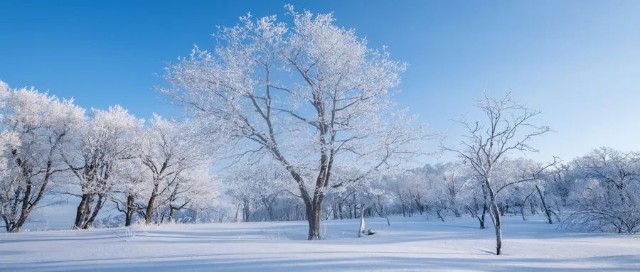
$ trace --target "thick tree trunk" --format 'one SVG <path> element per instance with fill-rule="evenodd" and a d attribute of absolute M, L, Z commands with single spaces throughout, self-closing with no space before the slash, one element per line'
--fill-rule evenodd
<path fill-rule="evenodd" d="M 91 227 L 93 223 L 99 212 L 103 206 L 105 199 L 99 194 L 94 206 L 94 199 L 96 195 L 92 193 L 87 194 L 82 194 L 81 201 L 77 208 L 76 217 L 74 227 L 74 229 L 87 229 Z"/>
<path fill-rule="evenodd" d="M 19 219 L 16 221 L 12 228 L 10 232 L 15 233 L 20 232 L 22 227 L 26 221 L 31 211 L 35 204 L 28 206 L 23 206 L 21 210 Z"/>
<path fill-rule="evenodd" d="M 155 189 L 148 201 L 145 213 L 145 224 L 149 224 L 152 222 L 154 210 L 155 208 L 155 201 L 157 196 L 155 192 L 156 191 Z"/>
<path fill-rule="evenodd" d="M 89 202 L 93 202 L 91 200 L 93 196 L 92 194 L 82 194 L 81 198 L 81 202 L 79 204 L 77 208 L 75 221 L 74 225 L 74 229 L 81 229 L 82 227 L 86 217 L 87 217 L 88 209 Z"/>
<path fill-rule="evenodd" d="M 94 221 L 102 207 L 104 202 L 104 199 L 102 195 L 99 195 L 96 203 L 94 207 L 89 206 L 89 208 L 93 208 L 93 210 L 88 218 L 82 227 L 83 229 L 87 229 L 91 227 L 92 226 Z"/>
<path fill-rule="evenodd" d="M 308 235 L 308 240 L 319 240 L 320 238 L 320 232 L 321 210 L 321 206 L 312 205 L 311 207 L 306 207 L 307 213 L 307 218 L 309 230 Z"/>
<path fill-rule="evenodd" d="M 125 214 L 125 226 L 131 226 L 135 209 L 135 197 L 133 194 L 129 194 L 127 198 L 127 206 Z"/>

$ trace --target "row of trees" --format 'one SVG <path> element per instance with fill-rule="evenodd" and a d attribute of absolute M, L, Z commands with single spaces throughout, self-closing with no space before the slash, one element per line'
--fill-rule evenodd
<path fill-rule="evenodd" d="M 138 119 L 119 106 L 111 107 L 107 110 L 93 109 L 89 114 L 70 100 L 60 99 L 32 89 L 10 89 L 7 84 L 0 82 L 0 108 L 2 112 L 0 143 L 0 214 L 7 232 L 19 232 L 34 209 L 41 205 L 52 204 L 51 194 L 62 194 L 75 196 L 79 199 L 74 226 L 85 230 L 92 225 L 105 205 L 112 204 L 125 216 L 125 225 L 130 225 L 136 215 L 148 223 L 174 217 L 176 211 L 186 208 L 207 207 L 215 196 L 216 187 L 211 184 L 212 177 L 207 170 L 211 160 L 198 137 L 192 137 L 194 129 L 191 124 L 174 122 L 155 116 L 145 125 L 144 120 Z"/>
<path fill-rule="evenodd" d="M 117 106 L 104 110 L 94 110 L 89 114 L 69 100 L 63 100 L 29 89 L 12 89 L 2 83 L 2 153 L 1 214 L 7 232 L 18 232 L 35 208 L 51 193 L 77 196 L 79 200 L 74 228 L 90 228 L 105 204 L 111 204 L 123 214 L 123 225 L 129 226 L 136 217 L 147 223 L 169 221 L 175 217 L 177 211 L 187 208 L 193 210 L 212 208 L 218 190 L 223 188 L 236 207 L 235 220 L 251 221 L 296 220 L 307 219 L 306 207 L 286 167 L 269 160 L 237 162 L 218 186 L 207 171 L 211 161 L 212 145 L 202 134 L 202 124 L 171 122 L 155 116 L 146 123 Z M 508 213 L 521 215 L 524 221 L 528 214 L 541 212 L 550 223 L 560 221 L 567 227 L 590 231 L 636 233 L 640 227 L 639 187 L 640 177 L 640 153 L 601 148 L 565 164 L 556 163 L 543 165 L 530 160 L 501 158 L 491 173 L 492 180 L 490 185 L 469 160 L 421 167 L 403 171 L 370 171 L 366 173 L 350 164 L 334 164 L 332 180 L 337 184 L 323 191 L 327 201 L 321 208 L 322 219 L 336 219 L 374 216 L 430 214 L 444 221 L 449 216 L 459 217 L 466 214 L 478 219 L 480 228 L 485 228 L 485 218 L 489 215 L 495 228 L 498 217 Z M 491 187 L 495 192 L 492 200 Z M 508 96 L 501 101 L 510 101 Z"/>
<path fill-rule="evenodd" d="M 211 51 L 195 48 L 189 56 L 168 67 L 166 77 L 169 86 L 159 91 L 185 109 L 190 121 L 181 123 L 165 120 L 157 116 L 146 122 L 136 118 L 120 107 L 86 112 L 69 100 L 63 100 L 29 89 L 14 90 L 0 83 L 2 118 L 0 138 L 0 210 L 7 232 L 19 231 L 34 208 L 41 204 L 50 191 L 77 196 L 79 200 L 75 228 L 90 228 L 106 203 L 113 204 L 124 216 L 124 225 L 130 225 L 137 216 L 147 223 L 171 220 L 181 208 L 195 210 L 210 208 L 219 189 L 209 173 L 212 155 L 224 146 L 226 158 L 234 165 L 221 178 L 227 196 L 234 201 L 236 218 L 244 220 L 308 220 L 308 239 L 320 239 L 321 219 L 373 216 L 433 214 L 440 219 L 467 214 L 478 219 L 480 227 L 484 229 L 487 214 L 493 224 L 496 236 L 496 253 L 501 254 L 501 215 L 508 213 L 544 212 L 549 223 L 562 218 L 567 225 L 602 231 L 637 232 L 640 221 L 637 154 L 601 149 L 564 165 L 555 160 L 543 164 L 524 159 L 512 159 L 518 154 L 538 151 L 530 145 L 533 139 L 549 131 L 548 127 L 533 124 L 539 113 L 516 103 L 509 94 L 499 99 L 486 97 L 477 103 L 481 119 L 458 121 L 466 131 L 458 145 L 442 145 L 444 150 L 458 155 L 461 161 L 400 171 L 401 165 L 419 158 L 426 135 L 405 112 L 396 108 L 391 98 L 406 64 L 391 59 L 388 51 L 373 49 L 352 30 L 336 26 L 332 15 L 298 11 L 287 5 L 286 22 L 272 16 L 255 19 L 247 15 L 234 27 L 220 27 L 216 34 L 217 46 Z"/>
<path fill-rule="evenodd" d="M 563 227 L 584 231 L 635 233 L 640 230 L 640 217 L 638 199 L 640 195 L 640 153 L 619 151 L 609 148 L 598 148 L 588 154 L 565 163 L 545 164 L 522 158 L 505 158 L 493 173 L 493 186 L 503 188 L 495 198 L 495 207 L 501 217 L 507 214 L 520 216 L 526 221 L 530 215 L 537 214 L 544 216 L 549 224 L 560 223 Z M 487 219 L 491 220 L 490 195 L 483 180 L 468 163 L 461 161 L 432 165 L 428 164 L 422 167 L 370 176 L 358 182 L 329 190 L 323 208 L 324 219 L 358 218 L 362 213 L 366 217 L 386 217 L 390 214 L 408 216 L 428 215 L 443 221 L 456 217 L 468 216 L 478 219 L 479 228 L 488 228 Z M 303 204 L 295 194 L 295 190 L 283 179 L 287 174 L 280 168 L 251 165 L 240 165 L 236 175 L 225 177 L 226 193 L 234 197 L 233 203 L 237 209 L 236 221 L 303 220 L 305 215 L 301 210 Z M 342 173 L 349 171 L 336 170 L 335 179 L 340 180 L 348 177 L 341 177 Z"/>

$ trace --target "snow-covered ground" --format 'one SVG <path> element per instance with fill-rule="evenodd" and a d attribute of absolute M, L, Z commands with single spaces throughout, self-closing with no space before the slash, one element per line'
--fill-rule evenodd
<path fill-rule="evenodd" d="M 0 271 L 260 271 L 370 271 L 374 270 L 395 271 L 640 271 L 640 239 L 636 236 L 612 234 L 589 234 L 568 232 L 544 223 L 542 219 L 534 218 L 524 222 L 518 217 L 507 217 L 504 224 L 504 256 L 493 256 L 494 240 L 492 227 L 482 230 L 477 228 L 477 222 L 472 219 L 453 219 L 449 222 L 427 220 L 423 217 L 405 218 L 391 218 L 392 226 L 388 227 L 384 219 L 369 219 L 366 226 L 377 231 L 375 235 L 356 239 L 357 220 L 327 221 L 323 223 L 327 236 L 325 240 L 305 241 L 306 222 L 242 223 L 227 223 L 192 225 L 172 225 L 75 231 L 28 232 L 16 234 L 0 233 Z"/>

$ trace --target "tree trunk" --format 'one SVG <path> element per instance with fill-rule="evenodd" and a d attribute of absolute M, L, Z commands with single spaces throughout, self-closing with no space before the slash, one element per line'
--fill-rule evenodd
<path fill-rule="evenodd" d="M 243 221 L 245 222 L 249 222 L 250 218 L 250 204 L 248 200 L 246 198 L 243 202 Z"/>
<path fill-rule="evenodd" d="M 523 221 L 526 221 L 525 212 L 524 213 L 526 203 L 527 201 L 531 196 L 534 192 L 533 190 L 531 193 L 527 195 L 523 201 L 521 206 L 520 209 L 521 215 L 523 219 Z"/>
<path fill-rule="evenodd" d="M 102 195 L 98 195 L 98 198 L 94 206 L 94 202 L 96 194 L 91 193 L 87 193 L 82 195 L 80 204 L 78 205 L 77 209 L 75 222 L 74 229 L 87 229 L 91 227 L 93 223 L 99 212 L 103 206 L 105 200 Z"/>
<path fill-rule="evenodd" d="M 175 218 L 175 215 L 177 208 L 173 206 L 170 203 L 169 207 L 170 211 L 169 210 L 168 221 L 169 223 L 173 223 Z"/>
<path fill-rule="evenodd" d="M 2 217 L 4 221 L 7 232 L 14 233 L 20 232 L 22 227 L 26 222 L 30 213 L 38 204 L 45 193 L 51 175 L 52 163 L 51 157 L 53 153 L 54 149 L 52 148 L 49 153 L 46 170 L 42 183 L 39 187 L 34 185 L 31 176 L 33 172 L 31 168 L 17 155 L 17 150 L 13 148 L 11 153 L 15 159 L 15 163 L 20 167 L 26 186 L 23 192 L 20 186 L 14 193 L 15 198 L 14 200 L 8 217 L 4 213 Z M 60 139 L 64 134 L 59 135 L 55 145 L 57 145 Z M 20 208 L 19 215 L 18 214 L 18 208 Z M 22 198 L 20 195 L 23 193 Z M 1 213 L 5 211 L 0 211 Z"/>
<path fill-rule="evenodd" d="M 487 183 L 487 187 L 490 200 L 490 213 L 492 221 L 493 222 L 496 236 L 496 255 L 501 255 L 502 240 L 501 223 L 501 215 L 500 210 L 498 204 L 496 200 L 496 196 L 491 187 Z"/>
<path fill-rule="evenodd" d="M 21 209 L 20 216 L 13 226 L 13 227 L 10 232 L 15 233 L 20 232 L 22 227 L 26 221 L 31 211 L 35 204 L 31 204 L 33 205 L 24 205 Z"/>
<path fill-rule="evenodd" d="M 442 212 L 443 210 L 441 209 L 436 209 L 436 213 L 439 219 L 443 222 L 445 222 L 445 219 L 443 215 L 442 216 Z"/>
<path fill-rule="evenodd" d="M 81 202 L 79 204 L 77 208 L 76 216 L 74 225 L 74 229 L 81 229 L 82 227 L 88 212 L 88 208 L 89 202 L 93 202 L 91 200 L 93 196 L 92 194 L 82 194 L 81 198 Z"/>
<path fill-rule="evenodd" d="M 486 220 L 485 222 L 486 215 L 488 208 L 486 203 L 484 203 L 483 206 L 481 215 L 479 216 L 478 217 L 480 228 L 480 229 L 484 229 L 486 228 L 485 224 Z"/>
<path fill-rule="evenodd" d="M 147 224 L 147 225 L 151 223 L 153 216 L 154 208 L 155 201 L 157 196 L 155 192 L 157 190 L 154 190 L 154 192 L 149 199 L 146 209 L 145 216 L 145 224 Z"/>
<path fill-rule="evenodd" d="M 313 239 L 319 240 L 320 238 L 320 229 L 321 213 L 321 209 L 319 205 L 312 205 L 306 207 L 307 213 L 307 218 L 309 230 L 308 235 L 308 240 L 315 240 Z"/>
<path fill-rule="evenodd" d="M 83 229 L 87 229 L 91 227 L 92 226 L 94 221 L 102 207 L 104 203 L 104 199 L 102 195 L 99 195 L 95 206 L 89 206 L 89 209 L 93 208 L 93 210 L 91 214 L 82 227 Z"/>
<path fill-rule="evenodd" d="M 501 218 L 500 211 L 498 205 L 497 206 L 495 202 L 492 202 L 490 206 L 490 212 L 495 231 L 496 237 L 496 255 L 501 255 L 502 240 L 501 223 Z"/>
<path fill-rule="evenodd" d="M 530 209 L 532 214 L 537 214 L 537 211 L 535 206 L 533 202 L 534 201 L 530 201 L 529 203 L 530 205 Z"/>
<path fill-rule="evenodd" d="M 483 199 L 483 206 L 482 213 L 480 218 L 478 218 L 480 222 L 480 226 L 481 230 L 486 228 L 485 223 L 486 214 L 489 208 L 488 205 L 489 201 L 490 203 L 489 188 L 489 183 L 487 180 L 486 183 L 482 185 Z"/>
<path fill-rule="evenodd" d="M 358 234 L 358 238 L 362 237 L 362 235 L 365 231 L 364 209 L 364 205 L 361 205 L 360 222 Z"/>
<path fill-rule="evenodd" d="M 131 226 L 133 218 L 133 215 L 135 211 L 135 198 L 133 194 L 129 194 L 127 197 L 127 206 L 125 214 L 125 226 Z"/>
<path fill-rule="evenodd" d="M 546 204 L 546 202 L 542 193 L 541 190 L 538 185 L 535 185 L 537 191 L 540 197 L 543 207 L 546 216 L 549 224 L 553 224 L 553 221 L 551 217 L 551 214 Z"/>

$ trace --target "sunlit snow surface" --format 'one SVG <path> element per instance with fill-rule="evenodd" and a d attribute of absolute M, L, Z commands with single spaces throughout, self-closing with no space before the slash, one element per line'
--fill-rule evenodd
<path fill-rule="evenodd" d="M 452 218 L 448 223 L 422 217 L 406 218 L 391 218 L 392 226 L 388 227 L 384 219 L 369 219 L 366 226 L 377 231 L 375 235 L 362 238 L 355 238 L 358 225 L 356 220 L 329 221 L 323 222 L 326 239 L 318 241 L 305 241 L 306 222 L 246 223 L 230 223 L 187 225 L 173 225 L 76 231 L 60 231 L 28 232 L 16 234 L 0 233 L 0 271 L 260 271 L 503 271 L 640 271 L 640 237 L 631 235 L 574 233 L 556 229 L 556 225 L 545 224 L 541 218 L 532 218 L 524 223 L 520 217 L 506 217 L 504 224 L 504 256 L 493 256 L 494 244 L 493 230 L 490 221 L 486 230 L 477 229 L 477 222 L 470 218 L 458 219 Z"/>

